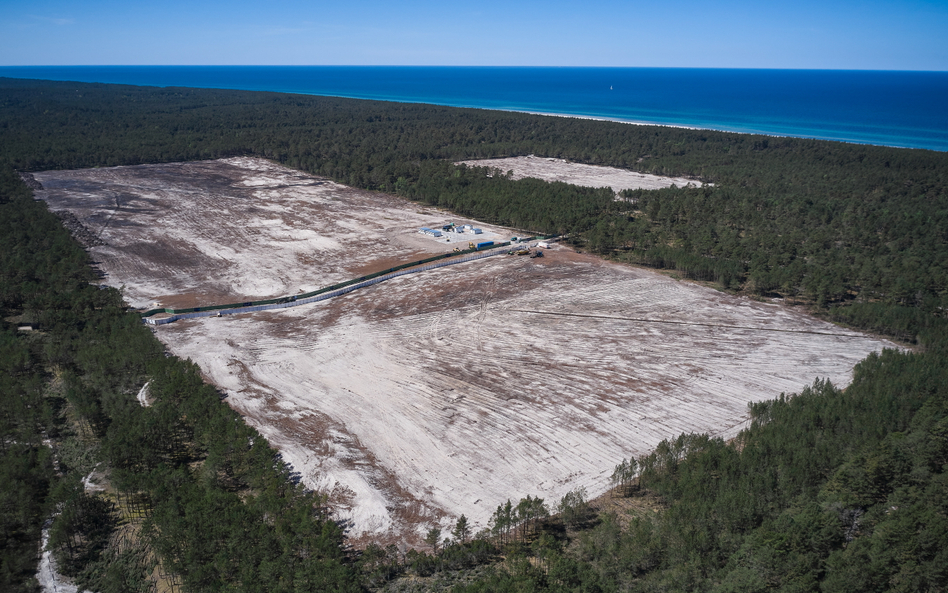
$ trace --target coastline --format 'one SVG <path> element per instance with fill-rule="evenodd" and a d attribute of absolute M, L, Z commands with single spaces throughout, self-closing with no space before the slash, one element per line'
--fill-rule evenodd
<path fill-rule="evenodd" d="M 834 142 L 858 145 L 915 150 L 929 150 L 937 152 L 948 152 L 948 148 L 943 150 L 914 146 L 878 143 L 801 134 L 795 135 L 731 129 L 723 127 L 709 127 L 672 123 L 625 119 L 614 117 L 540 111 L 521 109 L 474 105 L 431 102 L 420 100 L 393 98 L 383 98 L 375 96 L 342 95 L 279 90 L 266 92 L 347 99 L 449 107 L 464 109 L 476 109 L 552 117 L 608 122 L 642 126 L 653 126 L 698 131 L 702 130 L 726 133 L 762 136 L 770 138 L 788 138 Z M 227 90 L 244 90 L 232 88 Z"/>
<path fill-rule="evenodd" d="M 709 128 L 680 124 L 664 123 L 634 120 L 630 120 L 618 118 L 612 118 L 604 116 L 595 116 L 565 113 L 544 112 L 512 109 L 495 109 L 498 111 L 504 111 L 516 113 L 521 113 L 535 115 L 570 118 L 586 120 L 620 123 L 643 126 L 655 126 L 693 130 L 704 130 L 734 133 L 739 133 L 754 134 L 754 132 L 742 132 L 723 129 Z"/>
<path fill-rule="evenodd" d="M 942 107 L 948 99 L 948 73 L 623 68 L 383 67 L 308 66 L 304 67 L 196 66 L 0 66 L 0 77 L 169 88 L 178 87 L 278 93 L 479 109 L 684 129 L 758 135 L 766 137 L 812 139 L 864 145 L 948 152 L 948 116 Z"/>
<path fill-rule="evenodd" d="M 771 138 L 790 138 L 808 140 L 815 140 L 869 146 L 915 150 L 932 150 L 936 152 L 947 152 L 933 149 L 891 144 L 881 144 L 812 136 L 780 134 L 752 131 L 745 131 L 730 129 L 655 122 L 629 120 L 618 118 L 560 113 L 543 112 L 509 109 L 493 109 L 493 110 L 544 116 L 568 118 L 619 123 L 642 126 L 652 126 L 692 130 L 702 130 L 736 134 L 763 136 Z"/>

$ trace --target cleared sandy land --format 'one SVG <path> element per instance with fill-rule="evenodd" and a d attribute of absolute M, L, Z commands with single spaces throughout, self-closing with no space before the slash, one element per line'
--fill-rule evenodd
<path fill-rule="evenodd" d="M 684 187 L 688 185 L 699 187 L 705 184 L 699 181 L 685 178 L 663 177 L 610 167 L 583 164 L 570 162 L 563 159 L 530 156 L 464 161 L 458 164 L 497 168 L 504 172 L 512 171 L 512 179 L 535 178 L 547 181 L 560 181 L 580 186 L 597 188 L 602 187 L 611 187 L 616 194 L 626 189 L 659 189 L 673 186 Z"/>
<path fill-rule="evenodd" d="M 558 245 L 538 259 L 503 255 L 395 279 L 322 303 L 282 310 L 177 322 L 155 330 L 173 353 L 197 361 L 209 379 L 229 394 L 228 401 L 282 451 L 310 486 L 330 492 L 340 519 L 350 522 L 353 536 L 418 542 L 419 531 L 438 520 L 446 525 L 462 512 L 482 527 L 498 504 L 530 494 L 552 501 L 582 485 L 593 495 L 606 489 L 613 466 L 624 457 L 646 453 L 661 440 L 690 430 L 733 436 L 745 421 L 747 403 L 798 390 L 820 376 L 845 386 L 858 359 L 891 344 L 812 319 L 782 306 L 738 298 L 648 271 L 611 264 Z M 90 248 L 111 285 L 124 285 L 134 303 L 184 292 L 189 298 L 269 296 L 316 286 L 453 246 L 418 235 L 415 227 L 440 221 L 445 216 L 390 196 L 354 190 L 256 159 L 222 161 L 36 174 L 52 210 L 66 208 L 108 244 Z"/>
<path fill-rule="evenodd" d="M 439 227 L 448 220 L 461 224 L 474 222 L 378 193 L 361 191 L 255 159 L 237 158 L 227 160 L 38 173 L 34 176 L 45 187 L 35 195 L 49 202 L 51 209 L 72 211 L 84 227 L 81 233 L 111 285 L 125 285 L 126 300 L 134 307 L 146 307 L 157 301 L 166 306 L 180 307 L 263 298 L 305 292 L 437 253 L 450 252 L 456 246 L 466 247 L 469 241 L 507 240 L 492 227 L 477 225 L 485 231 L 479 235 L 450 233 L 437 240 L 417 233 L 420 226 Z"/>

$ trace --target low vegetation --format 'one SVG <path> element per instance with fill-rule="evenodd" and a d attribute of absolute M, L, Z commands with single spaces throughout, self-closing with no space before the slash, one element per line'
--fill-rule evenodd
<path fill-rule="evenodd" d="M 0 400 L 0 590 L 32 592 L 41 525 L 55 516 L 49 535 L 62 569 L 96 592 L 147 590 L 152 572 L 173 573 L 187 591 L 338 591 L 450 586 L 456 591 L 916 591 L 948 588 L 948 430 L 946 305 L 948 248 L 947 154 L 433 107 L 270 94 L 1 80 L 0 90 Z M 874 354 L 860 364 L 846 391 L 819 380 L 796 395 L 751 406 L 752 426 L 731 443 L 694 434 L 666 441 L 651 455 L 619 464 L 616 480 L 624 497 L 658 497 L 661 511 L 630 516 L 588 512 L 583 492 L 559 502 L 555 519 L 548 503 L 532 498 L 499 506 L 492 534 L 469 534 L 459 521 L 447 544 L 437 535 L 430 551 L 349 550 L 318 493 L 306 492 L 261 436 L 243 423 L 190 363 L 170 357 L 135 315 L 125 312 L 119 291 L 98 286 L 87 255 L 43 204 L 35 202 L 14 170 L 85 167 L 209 158 L 236 154 L 262 156 L 364 188 L 386 190 L 495 222 L 547 232 L 568 232 L 586 248 L 753 293 L 804 299 L 839 321 L 919 343 L 919 352 Z M 610 192 L 508 178 L 500 172 L 454 166 L 443 160 L 527 153 L 713 181 L 714 187 L 633 192 L 616 202 Z M 144 515 L 137 537 L 116 544 L 127 498 L 140 500 Z M 107 492 L 88 495 L 80 484 L 91 464 L 109 474 Z M 154 404 L 143 408 L 134 396 L 147 380 Z M 480 567 L 446 582 L 433 576 Z"/>

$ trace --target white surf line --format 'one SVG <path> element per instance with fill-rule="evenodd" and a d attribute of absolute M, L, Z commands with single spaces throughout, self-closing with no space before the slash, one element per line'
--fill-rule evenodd
<path fill-rule="evenodd" d="M 751 330 L 755 331 L 785 333 L 821 335 L 864 339 L 865 336 L 857 334 L 848 334 L 807 330 L 798 330 L 719 324 L 639 318 L 573 313 L 544 311 L 538 310 L 508 309 L 511 311 L 544 315 L 574 317 L 613 320 L 619 320 L 643 323 L 670 324 L 675 325 L 713 327 L 718 328 Z"/>
<path fill-rule="evenodd" d="M 172 315 L 166 318 L 155 319 L 150 317 L 144 319 L 145 323 L 156 326 L 171 323 L 180 319 L 188 319 L 219 316 L 268 310 L 289 308 L 312 303 L 343 295 L 363 287 L 371 286 L 390 279 L 402 276 L 481 259 L 492 256 L 509 253 L 507 249 L 495 249 L 487 252 L 474 254 L 457 259 L 448 260 L 396 272 L 355 284 L 333 291 L 307 298 L 288 302 L 216 310 L 200 311 Z"/>

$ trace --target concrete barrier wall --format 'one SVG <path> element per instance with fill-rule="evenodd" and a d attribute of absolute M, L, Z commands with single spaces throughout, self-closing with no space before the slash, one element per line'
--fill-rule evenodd
<path fill-rule="evenodd" d="M 313 303 L 349 293 L 360 288 L 374 285 L 393 278 L 486 258 L 496 255 L 507 253 L 507 251 L 497 249 L 490 251 L 477 253 L 455 259 L 428 264 L 387 274 L 335 290 L 305 298 L 300 298 L 287 302 L 256 305 L 223 309 L 194 311 L 186 313 L 174 314 L 168 317 L 156 319 L 149 317 L 144 318 L 145 323 L 156 326 L 171 323 L 177 320 L 219 316 L 287 308 Z"/>

